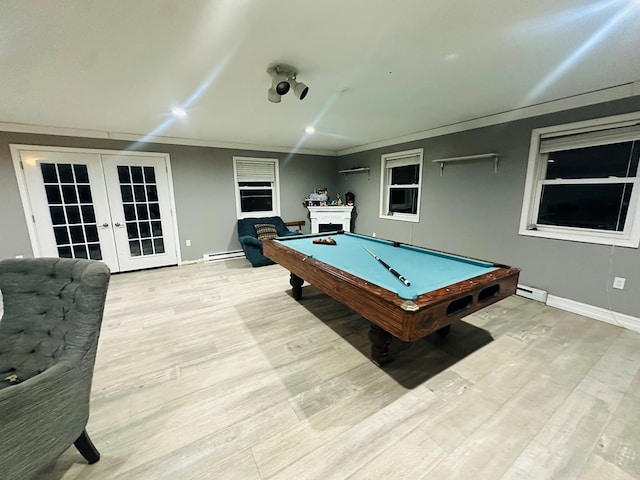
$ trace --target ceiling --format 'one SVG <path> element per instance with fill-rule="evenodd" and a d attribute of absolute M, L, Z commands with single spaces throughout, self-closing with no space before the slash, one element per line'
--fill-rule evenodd
<path fill-rule="evenodd" d="M 333 154 L 352 151 L 437 128 L 627 84 L 637 92 L 640 75 L 640 0 L 581 1 L 577 0 L 486 0 L 480 1 L 422 0 L 98 0 L 0 0 L 0 130 L 42 131 L 42 127 L 56 127 L 89 136 L 164 138 L 176 143 L 249 146 Z M 298 79 L 311 87 L 308 96 L 302 101 L 289 92 L 278 105 L 266 100 L 271 81 L 266 69 L 281 62 L 298 68 Z M 188 115 L 181 119 L 170 114 L 173 106 L 183 106 Z M 305 134 L 306 125 L 315 125 L 315 135 Z"/>

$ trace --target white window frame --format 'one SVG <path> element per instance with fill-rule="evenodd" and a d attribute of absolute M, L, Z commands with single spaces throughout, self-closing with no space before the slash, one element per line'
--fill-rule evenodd
<path fill-rule="evenodd" d="M 620 232 L 580 228 L 564 227 L 536 224 L 541 197 L 542 186 L 545 178 L 548 153 L 540 153 L 541 140 L 570 135 L 585 134 L 591 138 L 587 146 L 595 146 L 594 142 L 598 132 L 614 128 L 632 127 L 640 124 L 640 111 L 628 114 L 619 115 L 586 121 L 537 129 L 532 132 L 524 195 L 519 230 L 520 235 L 598 244 L 638 248 L 640 243 L 640 171 L 636 173 L 636 178 L 625 178 L 623 183 L 633 183 L 633 188 L 625 224 L 625 230 Z M 616 143 L 610 139 L 601 141 L 601 145 Z M 621 178 L 612 178 L 609 183 L 620 183 Z M 572 148 L 580 148 L 580 145 L 572 145 Z M 601 179 L 597 183 L 607 183 Z M 564 183 L 573 183 L 567 179 Z"/>
<path fill-rule="evenodd" d="M 234 178 L 234 186 L 236 201 L 237 218 L 256 218 L 272 216 L 280 216 L 279 168 L 278 159 L 274 158 L 265 158 L 239 157 L 233 156 Z M 254 190 L 257 189 L 272 190 L 273 199 L 273 207 L 271 211 L 248 212 L 242 212 L 241 208 L 240 191 L 245 188 Z M 263 182 L 267 181 L 271 182 L 271 187 L 240 187 L 240 181 L 247 181 L 247 179 L 239 179 L 239 167 L 244 163 L 246 165 L 256 164 L 256 175 L 253 181 L 259 181 Z M 273 171 L 270 173 L 266 167 L 270 165 Z"/>
<path fill-rule="evenodd" d="M 381 155 L 380 195 L 380 207 L 379 216 L 384 219 L 391 220 L 396 220 L 419 223 L 421 197 L 423 170 L 423 148 L 404 151 Z M 417 184 L 408 184 L 404 186 L 418 189 L 417 198 L 416 214 L 398 213 L 389 214 L 389 194 L 391 187 L 390 183 L 391 177 L 391 169 L 397 166 L 405 166 L 408 165 L 419 165 L 419 176 Z"/>

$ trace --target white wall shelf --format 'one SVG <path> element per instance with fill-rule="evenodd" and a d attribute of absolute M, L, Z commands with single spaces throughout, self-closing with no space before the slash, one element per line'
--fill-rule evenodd
<path fill-rule="evenodd" d="M 339 173 L 341 173 L 345 174 L 345 179 L 347 179 L 349 173 L 362 173 L 366 172 L 369 177 L 370 177 L 370 168 L 368 167 L 362 167 L 358 168 L 353 168 L 349 169 L 339 170 Z"/>
<path fill-rule="evenodd" d="M 500 155 L 496 153 L 485 153 L 487 154 L 482 154 L 466 156 L 437 159 L 433 160 L 433 163 L 440 163 L 440 175 L 443 176 L 444 167 L 446 163 L 462 162 L 488 159 L 492 159 L 494 163 L 494 173 L 497 173 L 498 169 L 498 164 Z"/>

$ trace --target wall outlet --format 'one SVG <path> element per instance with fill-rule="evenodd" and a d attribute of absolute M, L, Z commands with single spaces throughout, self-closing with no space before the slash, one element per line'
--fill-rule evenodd
<path fill-rule="evenodd" d="M 373 231 L 372 235 L 375 239 L 376 236 L 376 233 L 374 232 Z"/>
<path fill-rule="evenodd" d="M 25 257 L 22 255 L 16 255 L 16 257 L 14 258 L 18 259 L 22 259 Z"/>
<path fill-rule="evenodd" d="M 626 279 L 621 277 L 614 277 L 613 284 L 613 288 L 622 290 L 623 289 L 624 289 Z"/>
<path fill-rule="evenodd" d="M 187 239 L 185 242 L 186 247 L 190 247 L 191 245 L 191 240 Z"/>

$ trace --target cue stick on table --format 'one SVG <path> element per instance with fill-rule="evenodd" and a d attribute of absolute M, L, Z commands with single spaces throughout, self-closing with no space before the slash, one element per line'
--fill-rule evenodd
<path fill-rule="evenodd" d="M 410 286 L 410 281 L 403 276 L 377 256 L 376 254 L 367 248 L 363 245 L 360 246 L 364 249 L 379 262 L 390 272 L 403 283 L 407 286 Z"/>

